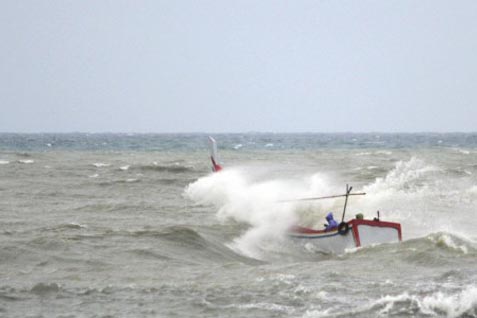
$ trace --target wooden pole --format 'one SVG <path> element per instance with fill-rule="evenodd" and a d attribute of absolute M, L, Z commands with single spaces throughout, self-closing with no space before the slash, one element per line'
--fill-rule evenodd
<path fill-rule="evenodd" d="M 330 199 L 334 198 L 350 196 L 361 195 L 365 195 L 367 194 L 363 192 L 361 193 L 352 193 L 340 195 L 325 196 L 321 197 L 302 198 L 298 199 L 282 200 L 276 201 L 279 202 L 289 202 L 304 201 L 308 201 L 326 199 Z"/>
<path fill-rule="evenodd" d="M 349 187 L 347 183 L 346 188 L 346 195 L 344 207 L 343 211 L 342 218 L 341 222 L 344 222 L 344 220 L 347 204 L 348 198 L 352 189 L 352 187 Z"/>

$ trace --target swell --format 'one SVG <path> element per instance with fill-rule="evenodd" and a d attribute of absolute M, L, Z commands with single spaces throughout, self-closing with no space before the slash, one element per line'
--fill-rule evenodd
<path fill-rule="evenodd" d="M 194 171 L 194 167 L 185 166 L 180 164 L 164 165 L 154 164 L 150 164 L 152 165 L 141 165 L 132 167 L 132 169 L 134 169 L 146 172 L 160 172 L 179 173 L 185 173 L 189 172 Z"/>
<path fill-rule="evenodd" d="M 172 226 L 159 230 L 143 230 L 130 233 L 132 235 L 138 237 L 153 237 L 161 240 L 164 244 L 167 251 L 173 251 L 171 258 L 182 260 L 189 263 L 220 262 L 237 262 L 249 264 L 257 264 L 261 263 L 260 261 L 240 255 L 223 244 L 223 240 L 202 234 L 190 228 L 182 226 Z"/>
<path fill-rule="evenodd" d="M 349 251 L 345 258 L 357 260 L 360 259 L 375 259 L 388 260 L 391 262 L 400 262 L 409 264 L 422 265 L 426 267 L 439 267 L 443 265 L 451 265 L 455 262 L 462 262 L 471 263 L 477 260 L 477 243 L 464 237 L 454 234 L 446 232 L 436 232 L 425 236 L 397 243 L 374 245 Z"/>
<path fill-rule="evenodd" d="M 235 252 L 224 244 L 224 239 L 216 235 L 203 234 L 191 228 L 183 226 L 176 226 L 154 229 L 128 230 L 121 229 L 117 230 L 110 228 L 96 228 L 74 223 L 53 226 L 36 228 L 16 233 L 16 237 L 20 236 L 24 238 L 2 243 L 0 255 L 4 262 L 17 263 L 28 260 L 38 264 L 45 256 L 56 262 L 70 263 L 79 261 L 85 264 L 90 264 L 93 260 L 99 267 L 109 262 L 106 257 L 98 256 L 93 259 L 86 258 L 82 260 L 77 251 L 94 248 L 102 250 L 106 253 L 116 248 L 120 248 L 120 253 L 133 254 L 138 258 L 149 259 L 154 259 L 166 261 L 173 260 L 180 263 L 189 264 L 236 262 L 250 264 L 258 264 L 262 262 L 246 257 Z"/>

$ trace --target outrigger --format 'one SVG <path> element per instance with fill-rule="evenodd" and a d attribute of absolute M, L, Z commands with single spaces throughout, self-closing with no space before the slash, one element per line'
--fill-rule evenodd
<path fill-rule="evenodd" d="M 279 201 L 282 202 L 307 201 L 345 197 L 345 200 L 340 224 L 336 228 L 328 230 L 319 230 L 295 225 L 290 228 L 287 235 L 294 241 L 304 245 L 311 244 L 317 249 L 324 252 L 329 252 L 337 254 L 341 254 L 348 249 L 362 247 L 377 244 L 398 242 L 402 241 L 401 224 L 393 222 L 381 221 L 379 211 L 377 211 L 377 216 L 372 220 L 366 220 L 362 218 L 362 214 L 358 214 L 356 218 L 345 221 L 346 210 L 349 196 L 365 195 L 367 193 L 351 193 L 352 187 L 346 185 L 346 192 L 345 194 L 289 200 Z M 218 162 L 216 141 L 209 136 L 210 150 L 210 157 L 212 164 L 212 170 L 217 173 L 223 169 Z"/>

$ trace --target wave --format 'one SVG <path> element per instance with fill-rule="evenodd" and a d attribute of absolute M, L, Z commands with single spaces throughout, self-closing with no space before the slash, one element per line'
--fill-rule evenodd
<path fill-rule="evenodd" d="M 300 187 L 291 188 L 287 182 L 279 180 L 275 180 L 263 182 L 253 182 L 240 170 L 229 169 L 224 171 L 201 178 L 187 187 L 184 194 L 188 198 L 201 205 L 212 205 L 218 210 L 217 216 L 222 222 L 231 221 L 248 224 L 250 228 L 242 235 L 234 240 L 230 247 L 244 255 L 258 259 L 265 259 L 267 250 L 280 249 L 280 244 L 283 240 L 284 234 L 291 224 L 295 223 L 295 217 L 292 205 L 276 203 L 281 199 L 300 194 Z"/>
<path fill-rule="evenodd" d="M 458 288 L 457 290 L 444 292 L 440 291 L 435 291 L 420 293 L 405 292 L 395 295 L 386 295 L 371 301 L 365 305 L 350 310 L 340 311 L 333 310 L 317 311 L 308 311 L 303 317 L 350 317 L 391 316 L 406 317 L 410 316 L 415 317 L 423 316 L 425 317 L 432 316 L 454 318 L 477 317 L 477 287 L 471 285 Z"/>
<path fill-rule="evenodd" d="M 42 282 L 34 285 L 31 289 L 31 293 L 41 296 L 45 296 L 58 293 L 60 290 L 60 286 L 56 283 L 42 283 Z"/>
<path fill-rule="evenodd" d="M 186 263 L 203 262 L 212 262 L 235 261 L 248 264 L 258 264 L 260 262 L 252 258 L 245 257 L 235 252 L 231 249 L 224 245 L 222 240 L 217 238 L 215 239 L 210 236 L 206 237 L 200 234 L 196 231 L 187 227 L 179 226 L 172 226 L 159 231 L 155 230 L 143 230 L 130 233 L 135 236 L 153 236 L 169 243 L 172 252 L 169 257 L 181 260 Z"/>
<path fill-rule="evenodd" d="M 183 173 L 190 172 L 194 170 L 193 167 L 181 165 L 182 164 L 165 165 L 161 165 L 154 163 L 150 165 L 143 165 L 132 167 L 136 169 L 143 171 L 163 172 L 178 173 Z"/>
<path fill-rule="evenodd" d="M 436 167 L 431 165 L 427 165 L 424 161 L 414 157 L 407 161 L 398 161 L 393 169 L 387 173 L 387 175 L 383 178 L 378 178 L 371 184 L 363 188 L 364 192 L 375 193 L 388 193 L 390 196 L 398 192 L 415 192 L 420 190 L 420 183 L 418 181 L 430 173 L 438 171 L 440 170 Z"/>
<path fill-rule="evenodd" d="M 150 259 L 157 260 L 163 260 L 167 261 L 172 260 L 172 258 L 153 251 L 149 249 L 143 249 L 137 248 L 139 249 L 133 249 L 126 252 L 128 252 L 133 254 L 137 257 Z"/>
<path fill-rule="evenodd" d="M 421 294 L 414 294 L 406 292 L 398 295 L 391 295 L 385 296 L 371 303 L 369 307 L 369 311 L 378 311 L 380 315 L 388 315 L 390 316 L 405 312 L 412 315 L 418 314 L 432 316 L 461 317 L 477 317 L 477 287 L 473 286 L 468 286 L 457 291 L 444 293 L 445 292 L 437 291 L 423 295 Z"/>
<path fill-rule="evenodd" d="M 399 260 L 408 263 L 417 263 L 431 265 L 437 267 L 449 262 L 453 262 L 455 257 L 466 257 L 469 259 L 477 258 L 477 243 L 459 235 L 446 232 L 435 232 L 427 235 L 423 237 L 411 239 L 400 243 L 393 243 L 374 245 L 347 251 L 346 257 L 361 257 L 384 258 L 388 255 L 398 256 Z"/>
<path fill-rule="evenodd" d="M 99 185 L 102 186 L 110 186 L 119 184 L 132 183 L 136 183 L 141 182 L 141 179 L 135 178 L 128 178 L 126 179 L 121 179 L 109 181 L 100 182 Z"/>

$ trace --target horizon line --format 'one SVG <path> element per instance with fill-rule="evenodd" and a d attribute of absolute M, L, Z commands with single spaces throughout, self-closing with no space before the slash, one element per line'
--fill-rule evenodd
<path fill-rule="evenodd" d="M 127 134 L 137 135 L 156 134 L 170 135 L 174 134 L 181 135 L 194 134 L 198 135 L 237 134 L 477 134 L 477 131 L 327 131 L 329 132 L 323 131 L 255 131 L 229 132 L 225 131 L 219 132 L 201 132 L 197 131 L 165 132 L 158 132 L 150 131 L 146 132 L 132 131 L 36 131 L 32 132 L 16 131 L 0 131 L 0 134 Z"/>

